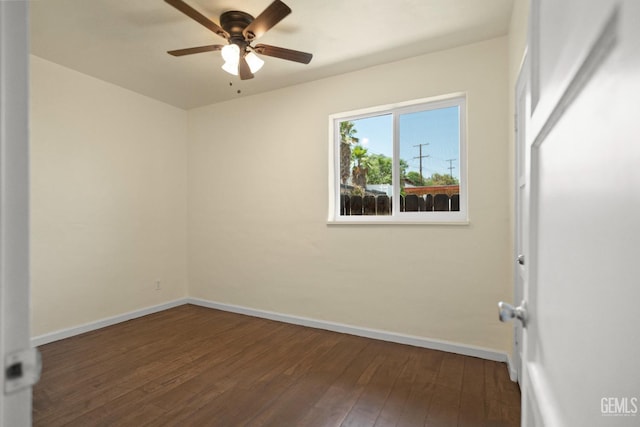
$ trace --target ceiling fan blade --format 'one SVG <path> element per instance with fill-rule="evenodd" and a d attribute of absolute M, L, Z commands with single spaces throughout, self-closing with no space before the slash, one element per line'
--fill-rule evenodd
<path fill-rule="evenodd" d="M 181 0 L 164 0 L 169 4 L 212 31 L 213 32 L 221 37 L 228 39 L 229 35 L 224 29 L 203 15 Z"/>
<path fill-rule="evenodd" d="M 224 45 L 206 45 L 208 46 L 203 46 L 188 48 L 169 51 L 167 53 L 174 56 L 181 56 L 199 53 L 213 51 L 218 51 L 222 49 Z"/>
<path fill-rule="evenodd" d="M 238 70 L 239 75 L 241 80 L 243 80 L 252 79 L 254 76 L 250 69 L 250 68 L 246 60 L 245 56 L 241 56 L 239 61 Z"/>
<path fill-rule="evenodd" d="M 313 55 L 309 53 L 268 45 L 263 44 L 259 44 L 255 46 L 254 51 L 259 54 L 265 55 L 296 62 L 307 64 L 311 61 Z"/>
<path fill-rule="evenodd" d="M 260 37 L 289 14 L 291 13 L 291 9 L 280 0 L 275 0 L 242 31 L 247 40 L 253 40 Z"/>

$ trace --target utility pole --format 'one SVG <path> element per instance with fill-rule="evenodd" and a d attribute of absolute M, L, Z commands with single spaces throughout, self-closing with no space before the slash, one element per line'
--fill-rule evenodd
<path fill-rule="evenodd" d="M 450 177 L 454 178 L 453 177 L 452 174 L 452 170 L 456 167 L 454 166 L 453 165 L 453 161 L 458 160 L 456 159 L 448 159 L 445 161 L 449 162 L 449 166 L 448 168 L 450 172 Z"/>
<path fill-rule="evenodd" d="M 429 155 L 423 155 L 422 152 L 422 147 L 425 146 L 429 145 L 429 143 L 424 143 L 422 144 L 414 145 L 414 147 L 419 147 L 419 156 L 413 158 L 415 159 L 419 159 L 419 170 L 421 181 L 420 185 L 424 185 L 423 168 L 422 159 L 424 158 L 428 158 L 431 156 Z"/>

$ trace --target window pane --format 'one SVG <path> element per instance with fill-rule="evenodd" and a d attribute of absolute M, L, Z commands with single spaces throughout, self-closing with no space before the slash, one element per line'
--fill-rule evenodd
<path fill-rule="evenodd" d="M 411 101 L 400 104 L 368 108 L 364 110 L 336 114 L 330 118 L 333 131 L 331 139 L 333 156 L 330 165 L 330 170 L 335 179 L 329 190 L 329 221 L 348 223 L 468 223 L 466 180 L 466 169 L 465 100 L 464 96 L 451 96 Z"/>
<path fill-rule="evenodd" d="M 459 106 L 401 114 L 399 118 L 399 143 L 401 178 L 401 201 L 400 210 L 405 212 L 418 211 L 459 211 L 460 155 L 460 129 Z"/>
<path fill-rule="evenodd" d="M 340 122 L 340 215 L 391 215 L 392 181 L 393 123 L 391 114 L 344 121 Z"/>

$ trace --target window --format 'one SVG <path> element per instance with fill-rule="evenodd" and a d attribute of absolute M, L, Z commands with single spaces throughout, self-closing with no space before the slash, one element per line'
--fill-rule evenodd
<path fill-rule="evenodd" d="M 467 223 L 466 150 L 466 108 L 464 95 L 458 94 L 453 96 L 418 100 L 395 105 L 376 107 L 364 110 L 330 115 L 330 163 L 329 222 L 342 223 Z"/>

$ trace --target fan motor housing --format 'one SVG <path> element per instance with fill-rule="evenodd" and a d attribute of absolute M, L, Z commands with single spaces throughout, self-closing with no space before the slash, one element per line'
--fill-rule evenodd
<path fill-rule="evenodd" d="M 220 17 L 220 23 L 222 28 L 232 37 L 236 36 L 240 36 L 244 38 L 243 34 L 243 30 L 254 20 L 253 16 L 245 12 L 239 11 L 228 11 L 223 13 Z"/>

